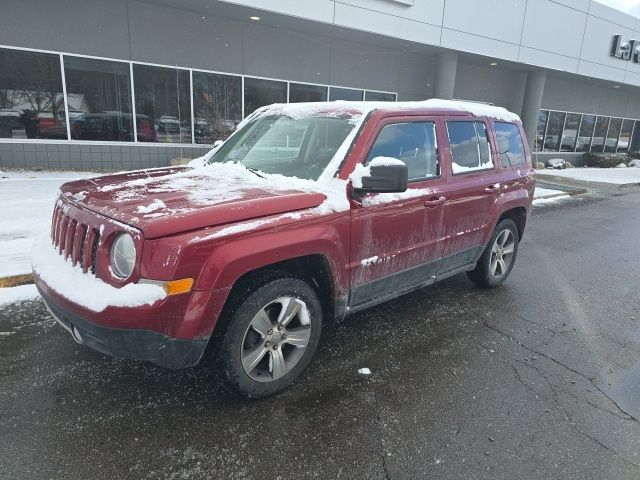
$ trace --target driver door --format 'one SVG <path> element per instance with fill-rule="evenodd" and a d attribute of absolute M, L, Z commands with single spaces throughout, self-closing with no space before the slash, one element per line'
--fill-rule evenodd
<path fill-rule="evenodd" d="M 392 297 L 423 284 L 431 283 L 440 263 L 440 243 L 444 198 L 439 194 L 445 183 L 440 174 L 440 166 L 436 132 L 439 127 L 436 117 L 412 117 L 388 118 L 382 121 L 363 161 L 365 166 L 376 157 L 390 157 L 402 160 L 408 166 L 409 182 L 407 191 L 402 193 L 371 193 L 352 199 L 351 218 L 351 250 L 349 267 L 351 287 L 350 306 L 365 305 L 375 303 L 386 297 Z"/>

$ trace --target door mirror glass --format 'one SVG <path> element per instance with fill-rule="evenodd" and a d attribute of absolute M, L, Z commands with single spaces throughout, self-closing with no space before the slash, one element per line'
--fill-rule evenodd
<path fill-rule="evenodd" d="M 359 165 L 351 176 L 354 192 L 359 194 L 370 193 L 395 193 L 407 191 L 408 175 L 408 170 L 406 164 L 402 161 L 394 158 L 386 157 L 377 157 L 370 161 L 367 167 Z"/>

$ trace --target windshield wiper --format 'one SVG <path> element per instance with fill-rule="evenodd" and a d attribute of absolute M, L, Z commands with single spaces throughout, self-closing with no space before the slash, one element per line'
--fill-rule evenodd
<path fill-rule="evenodd" d="M 266 179 L 266 177 L 260 173 L 258 172 L 260 171 L 254 168 L 244 166 L 249 171 L 253 173 L 257 176 L 261 178 Z"/>

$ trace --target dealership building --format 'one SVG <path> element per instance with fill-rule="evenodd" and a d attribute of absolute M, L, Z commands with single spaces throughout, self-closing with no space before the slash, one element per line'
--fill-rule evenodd
<path fill-rule="evenodd" d="M 397 101 L 436 98 L 469 100 L 502 106 L 520 115 L 537 160 L 561 157 L 579 163 L 584 152 L 623 152 L 640 150 L 640 20 L 591 0 L 113 0 L 2 0 L 0 16 L 0 168 L 45 168 L 117 170 L 160 166 L 203 154 L 215 141 L 226 138 L 242 118 L 258 107 L 272 103 L 336 100 Z"/>

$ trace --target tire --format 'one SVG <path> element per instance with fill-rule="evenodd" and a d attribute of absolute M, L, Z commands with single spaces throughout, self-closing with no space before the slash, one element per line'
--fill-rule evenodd
<path fill-rule="evenodd" d="M 503 219 L 496 227 L 482 255 L 478 261 L 475 268 L 467 273 L 468 278 L 479 287 L 486 288 L 494 288 L 499 286 L 507 279 L 514 265 L 518 250 L 519 236 L 517 228 L 514 222 L 510 219 Z"/>
<path fill-rule="evenodd" d="M 232 298 L 220 347 L 219 354 L 223 367 L 223 379 L 232 390 L 247 397 L 260 398 L 272 395 L 290 386 L 308 366 L 317 349 L 321 333 L 323 314 L 318 295 L 312 286 L 302 279 L 284 272 L 267 272 L 244 282 L 234 291 L 239 296 Z"/>

